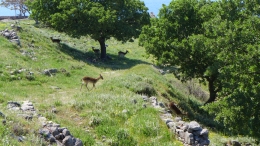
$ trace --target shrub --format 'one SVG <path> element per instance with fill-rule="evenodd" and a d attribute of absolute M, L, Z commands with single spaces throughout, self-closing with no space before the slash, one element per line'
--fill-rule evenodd
<path fill-rule="evenodd" d="M 112 146 L 125 146 L 125 145 L 129 146 L 133 146 L 137 145 L 137 141 L 136 140 L 135 141 L 133 137 L 128 134 L 128 132 L 122 129 L 121 128 L 118 132 L 117 130 L 117 136 L 116 140 L 112 143 Z"/>
<path fill-rule="evenodd" d="M 74 102 L 72 106 L 72 108 L 73 108 L 78 111 L 80 111 L 84 109 L 85 106 L 86 108 L 86 103 L 84 102 Z"/>
<path fill-rule="evenodd" d="M 151 84 L 144 82 L 138 82 L 140 83 L 136 84 L 134 88 L 132 89 L 135 93 L 139 94 L 148 95 L 146 96 L 151 96 L 156 95 L 156 92 L 154 88 Z"/>
<path fill-rule="evenodd" d="M 18 136 L 23 135 L 27 135 L 25 134 L 29 133 L 28 129 L 25 129 L 24 126 L 18 123 L 15 123 L 12 127 L 12 132 L 16 135 Z"/>
<path fill-rule="evenodd" d="M 56 106 L 62 106 L 62 102 L 60 101 L 55 101 L 54 104 Z"/>

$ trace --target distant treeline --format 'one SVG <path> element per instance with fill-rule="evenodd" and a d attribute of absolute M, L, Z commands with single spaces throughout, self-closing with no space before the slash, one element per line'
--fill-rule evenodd
<path fill-rule="evenodd" d="M 12 20 L 17 19 L 21 19 L 28 18 L 28 16 L 0 16 L 0 20 L 7 19 L 14 19 Z"/>

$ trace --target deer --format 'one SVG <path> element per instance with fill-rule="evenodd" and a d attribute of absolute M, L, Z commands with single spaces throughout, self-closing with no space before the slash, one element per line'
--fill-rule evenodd
<path fill-rule="evenodd" d="M 52 37 L 49 38 L 53 41 L 52 42 L 60 44 L 61 40 L 60 39 L 56 39 Z"/>
<path fill-rule="evenodd" d="M 99 49 L 95 49 L 95 47 L 92 47 L 92 50 L 97 54 L 101 51 Z"/>
<path fill-rule="evenodd" d="M 118 54 L 119 57 L 124 57 L 128 52 L 128 50 L 126 50 L 126 52 L 119 51 Z"/>
<path fill-rule="evenodd" d="M 103 78 L 101 74 L 100 75 L 98 78 L 94 78 L 86 76 L 81 79 L 82 83 L 80 91 L 81 91 L 83 85 L 85 84 L 87 89 L 89 90 L 88 86 L 87 88 L 88 83 L 92 83 L 93 85 L 92 89 L 95 88 L 95 84 L 101 79 L 103 80 Z"/>
<path fill-rule="evenodd" d="M 177 106 L 174 102 L 170 102 L 168 105 L 168 109 L 169 108 L 171 112 L 175 112 L 176 114 L 180 116 L 187 115 L 187 113 L 182 113 L 182 112 Z"/>

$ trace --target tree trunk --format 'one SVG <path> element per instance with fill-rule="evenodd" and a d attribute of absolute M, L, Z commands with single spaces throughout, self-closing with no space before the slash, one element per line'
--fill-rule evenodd
<path fill-rule="evenodd" d="M 32 19 L 34 19 L 36 24 L 39 24 L 38 16 L 39 14 L 38 12 L 35 17 Z"/>
<path fill-rule="evenodd" d="M 217 95 L 217 91 L 215 89 L 214 82 L 216 79 L 216 77 L 212 76 L 208 78 L 207 77 L 208 83 L 208 88 L 210 93 L 210 97 L 209 98 L 205 104 L 206 105 L 207 104 L 215 101 Z"/>
<path fill-rule="evenodd" d="M 107 58 L 106 57 L 106 52 L 105 39 L 101 37 L 98 41 L 99 41 L 101 50 L 100 58 L 103 59 Z"/>

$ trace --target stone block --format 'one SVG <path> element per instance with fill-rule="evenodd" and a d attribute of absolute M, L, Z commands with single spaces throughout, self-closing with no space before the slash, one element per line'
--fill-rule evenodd
<path fill-rule="evenodd" d="M 188 132 L 192 133 L 194 131 L 202 129 L 201 128 L 201 126 L 199 125 L 200 124 L 195 121 L 191 121 L 189 124 Z"/>
<path fill-rule="evenodd" d="M 176 127 L 176 124 L 173 122 L 168 122 L 167 125 L 168 128 Z"/>
<path fill-rule="evenodd" d="M 180 129 L 176 129 L 176 133 L 180 138 L 184 139 L 185 137 L 185 132 L 184 131 Z"/>
<path fill-rule="evenodd" d="M 173 122 L 173 120 L 168 118 L 169 119 L 166 119 L 165 123 L 167 124 L 171 122 Z"/>
<path fill-rule="evenodd" d="M 194 137 L 192 133 L 186 132 L 185 131 L 185 135 L 184 139 L 185 143 L 189 144 L 190 145 L 194 144 Z"/>
<path fill-rule="evenodd" d="M 67 136 L 62 140 L 62 144 L 65 146 L 74 146 L 73 140 L 71 136 Z"/>
<path fill-rule="evenodd" d="M 201 130 L 200 134 L 204 139 L 208 139 L 208 135 L 209 133 L 208 129 L 202 129 L 202 132 Z"/>
<path fill-rule="evenodd" d="M 183 119 L 180 117 L 175 117 L 174 121 L 177 122 L 181 121 Z"/>
<path fill-rule="evenodd" d="M 69 135 L 71 135 L 69 130 L 68 129 L 64 129 L 62 132 L 65 137 Z"/>

